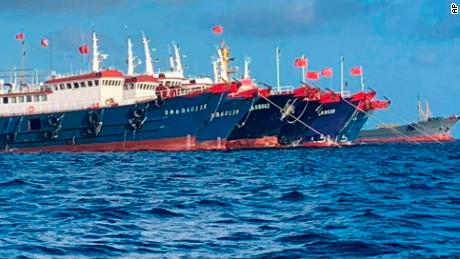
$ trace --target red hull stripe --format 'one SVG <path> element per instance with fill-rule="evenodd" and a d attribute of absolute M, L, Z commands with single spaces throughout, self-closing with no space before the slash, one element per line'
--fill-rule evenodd
<path fill-rule="evenodd" d="M 157 140 L 137 141 L 90 144 L 55 146 L 47 146 L 36 148 L 24 148 L 7 150 L 10 152 L 79 152 L 112 152 L 121 151 L 119 152 L 128 151 L 183 151 L 196 150 L 195 137 L 189 138 L 185 137 L 175 138 Z"/>
<path fill-rule="evenodd" d="M 252 139 L 247 139 L 233 140 L 227 141 L 227 148 L 230 149 L 245 149 L 266 148 L 272 148 L 279 147 L 278 140 L 279 139 L 275 136 L 269 136 L 260 138 Z"/>
<path fill-rule="evenodd" d="M 306 147 L 321 148 L 333 147 L 337 147 L 337 143 L 333 142 L 329 142 L 325 141 L 327 142 L 306 142 L 302 143 L 302 147 Z"/>
<path fill-rule="evenodd" d="M 383 138 L 374 138 L 360 139 L 355 142 L 357 143 L 391 143 L 412 142 L 427 142 L 448 141 L 454 141 L 455 139 L 451 136 L 448 134 L 440 134 L 438 135 L 427 136 L 409 137 L 405 137 Z"/>
<path fill-rule="evenodd" d="M 227 148 L 227 141 L 225 140 L 208 140 L 210 141 L 205 141 L 197 143 L 196 146 L 196 150 L 226 150 Z"/>

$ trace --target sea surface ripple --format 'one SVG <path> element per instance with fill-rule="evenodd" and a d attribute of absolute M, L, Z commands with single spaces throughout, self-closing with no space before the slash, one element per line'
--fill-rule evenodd
<path fill-rule="evenodd" d="M 65 258 L 108 257 L 131 258 L 185 257 L 200 258 L 307 258 L 311 257 L 450 258 L 460 257 L 460 142 L 455 143 L 415 145 L 376 145 L 326 149 L 259 150 L 254 151 L 161 153 L 153 152 L 113 153 L 2 154 L 0 159 L 0 258 L 43 258 L 52 257 Z"/>

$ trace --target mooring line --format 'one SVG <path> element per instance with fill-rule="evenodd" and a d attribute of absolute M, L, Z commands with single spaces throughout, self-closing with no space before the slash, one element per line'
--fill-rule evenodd
<path fill-rule="evenodd" d="M 398 130 L 389 127 L 388 129 L 392 130 L 393 131 L 397 134 L 404 138 L 402 139 L 408 143 L 415 144 L 422 146 L 421 145 L 419 142 L 412 140 L 406 135 Z M 370 113 L 361 109 L 360 110 L 378 122 L 382 124 L 384 124 L 384 122 L 380 120 L 376 117 Z M 344 98 L 342 98 L 346 103 L 357 109 L 359 109 L 359 108 Z"/>
<path fill-rule="evenodd" d="M 327 137 L 323 134 L 317 130 L 301 120 L 297 117 L 291 114 L 287 114 L 290 116 L 295 119 L 300 123 L 317 134 L 319 135 L 327 141 L 329 140 L 330 142 L 330 138 Z M 266 97 L 262 95 L 260 95 L 261 97 L 277 108 L 278 108 L 282 113 L 283 109 L 275 103 L 270 100 Z M 341 148 L 341 145 L 336 142 L 337 141 L 332 141 L 332 144 L 340 148 Z"/>

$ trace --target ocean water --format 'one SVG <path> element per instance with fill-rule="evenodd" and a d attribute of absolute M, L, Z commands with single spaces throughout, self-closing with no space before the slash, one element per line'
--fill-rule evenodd
<path fill-rule="evenodd" d="M 364 146 L 330 149 L 257 150 L 253 151 L 162 153 L 151 152 L 129 153 L 33 154 L 2 154 L 0 158 L 0 258 L 77 258 L 81 257 L 102 258 L 112 257 L 125 258 L 307 258 L 311 257 L 444 258 L 460 257 L 460 142 L 442 144 Z"/>

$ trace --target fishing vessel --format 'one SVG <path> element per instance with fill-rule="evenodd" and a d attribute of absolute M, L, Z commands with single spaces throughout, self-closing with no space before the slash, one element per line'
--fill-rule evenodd
<path fill-rule="evenodd" d="M 278 147 L 283 146 L 287 130 L 281 133 L 282 129 L 288 127 L 293 130 L 297 129 L 298 124 L 309 127 L 303 120 L 313 111 L 316 106 L 315 101 L 318 97 L 318 89 L 303 86 L 295 89 L 290 86 L 281 87 L 279 76 L 279 50 L 278 47 L 276 51 L 277 71 L 277 85 L 276 90 L 269 86 L 259 91 L 260 98 L 255 102 L 246 114 L 234 127 L 229 137 L 228 146 L 231 149 L 268 148 Z M 295 132 L 289 132 L 292 136 Z"/>
<path fill-rule="evenodd" d="M 196 149 L 196 136 L 198 130 L 214 111 L 223 93 L 228 92 L 225 87 L 198 83 L 193 79 L 188 79 L 189 87 L 184 88 L 179 85 L 164 74 L 148 75 L 127 76 L 115 69 L 101 69 L 101 62 L 108 57 L 99 51 L 97 35 L 93 32 L 92 43 L 92 67 L 91 72 L 75 75 L 52 75 L 50 79 L 40 84 L 9 83 L 4 85 L 4 91 L 0 96 L 3 105 L 0 114 L 0 126 L 2 130 L 0 145 L 4 151 L 123 151 L 152 150 L 171 151 Z"/>
<path fill-rule="evenodd" d="M 213 68 L 216 85 L 228 85 L 233 91 L 227 95 L 222 95 L 216 107 L 200 129 L 197 134 L 197 141 L 199 149 L 210 150 L 224 150 L 228 148 L 227 145 L 228 139 L 233 128 L 245 115 L 251 107 L 258 99 L 258 89 L 256 85 L 250 77 L 249 67 L 250 63 L 250 58 L 245 59 L 243 79 L 239 81 L 232 80 L 232 75 L 237 72 L 237 69 L 230 67 L 230 63 L 233 59 L 230 53 L 230 48 L 222 40 L 220 48 L 217 49 L 218 57 L 213 62 Z"/>
<path fill-rule="evenodd" d="M 340 132 L 338 136 L 338 140 L 341 145 L 350 145 L 355 141 L 364 125 L 373 114 L 377 110 L 384 110 L 388 108 L 391 102 L 388 100 L 375 100 L 374 98 L 376 94 L 375 90 L 367 93 L 361 92 L 365 95 L 364 99 L 354 113 L 349 121 L 345 126 Z"/>
<path fill-rule="evenodd" d="M 432 142 L 453 141 L 452 131 L 455 125 L 458 121 L 459 117 L 455 115 L 448 117 L 433 117 L 428 102 L 427 102 L 424 110 L 421 103 L 422 102 L 418 101 L 418 122 L 402 125 L 380 125 L 377 129 L 361 131 L 356 142 L 359 143 L 380 143 L 403 142 L 415 143 L 422 142 Z"/>

